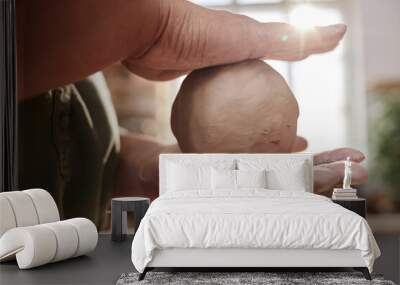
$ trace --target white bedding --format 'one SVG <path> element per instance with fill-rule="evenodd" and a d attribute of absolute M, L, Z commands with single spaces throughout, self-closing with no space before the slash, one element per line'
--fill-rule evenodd
<path fill-rule="evenodd" d="M 332 202 L 328 198 L 308 192 L 248 189 L 239 191 L 220 191 L 211 193 L 206 191 L 190 191 L 166 193 L 153 202 L 141 223 L 134 238 L 132 246 L 132 261 L 136 269 L 141 273 L 151 260 L 155 249 L 176 248 L 256 248 L 321 249 L 359 249 L 367 267 L 372 271 L 374 260 L 381 254 L 367 223 L 362 217 Z"/>

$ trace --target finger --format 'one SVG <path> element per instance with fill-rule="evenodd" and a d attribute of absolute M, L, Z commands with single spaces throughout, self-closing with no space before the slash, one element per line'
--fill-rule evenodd
<path fill-rule="evenodd" d="M 222 32 L 217 29 L 218 34 L 226 36 L 215 36 L 209 35 L 206 39 L 214 39 L 206 44 L 210 47 L 210 54 L 206 53 L 202 64 L 211 65 L 225 63 L 248 59 L 261 58 L 292 61 L 303 59 L 312 54 L 327 52 L 335 48 L 343 37 L 346 31 L 346 25 L 341 24 L 322 27 L 316 27 L 308 31 L 302 31 L 287 23 L 261 23 L 245 17 L 241 18 L 237 17 L 230 26 L 226 26 Z M 236 16 L 238 15 L 226 15 L 227 18 Z M 238 44 L 246 41 L 246 45 Z M 209 57 L 206 55 L 214 55 Z"/>
<path fill-rule="evenodd" d="M 328 163 L 347 159 L 348 156 L 352 161 L 359 162 L 364 161 L 365 157 L 363 153 L 355 149 L 349 148 L 341 148 L 333 150 L 324 152 L 314 155 L 314 165 L 316 165 Z"/>
<path fill-rule="evenodd" d="M 337 185 L 341 185 L 344 175 L 344 161 L 334 162 L 327 164 L 320 165 L 314 166 L 314 192 L 317 193 L 327 192 L 333 189 Z M 355 162 L 352 165 L 352 185 L 359 185 L 367 181 L 368 177 L 367 170 L 361 165 Z"/>
<path fill-rule="evenodd" d="M 322 45 L 315 49 L 304 49 L 306 48 L 301 49 L 285 51 L 278 51 L 272 56 L 270 56 L 270 59 L 283 59 L 287 61 L 297 61 L 306 59 L 308 57 L 313 54 L 319 54 L 331 51 L 337 47 L 338 43 L 326 43 Z M 268 57 L 264 57 L 264 59 L 269 59 Z"/>
<path fill-rule="evenodd" d="M 303 151 L 307 148 L 308 144 L 307 140 L 305 138 L 298 136 L 297 136 L 294 143 L 292 147 L 292 151 L 290 152 L 298 152 Z"/>
<path fill-rule="evenodd" d="M 346 31 L 346 26 L 342 24 L 320 27 L 316 27 L 307 31 L 301 31 L 288 24 L 282 23 L 265 23 L 263 28 L 270 30 L 267 35 L 269 40 L 268 47 L 266 42 L 260 46 L 261 49 L 265 49 L 265 56 L 270 59 L 291 60 L 299 60 L 304 58 L 313 53 L 321 53 L 329 51 L 335 48 L 343 37 Z"/>

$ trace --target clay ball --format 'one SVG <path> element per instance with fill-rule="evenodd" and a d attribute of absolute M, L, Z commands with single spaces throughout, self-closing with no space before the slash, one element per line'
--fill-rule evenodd
<path fill-rule="evenodd" d="M 194 71 L 186 77 L 173 104 L 171 119 L 171 127 L 182 151 L 188 153 L 261 153 L 290 152 L 295 141 L 299 111 L 297 102 L 283 77 L 270 66 L 259 59 L 237 63 L 207 68 Z"/>

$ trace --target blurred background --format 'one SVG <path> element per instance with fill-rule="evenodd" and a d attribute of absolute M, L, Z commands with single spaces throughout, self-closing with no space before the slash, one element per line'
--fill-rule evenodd
<path fill-rule="evenodd" d="M 400 213 L 400 123 L 400 0 L 362 0 L 333 1 L 326 0 L 302 1 L 266 0 L 195 0 L 194 3 L 214 9 L 221 9 L 243 14 L 263 22 L 289 22 L 301 29 L 309 29 L 316 25 L 326 25 L 338 23 L 347 23 L 348 29 L 345 38 L 333 52 L 312 56 L 301 62 L 268 61 L 288 82 L 300 105 L 300 115 L 297 132 L 308 139 L 309 145 L 307 152 L 317 152 L 345 146 L 357 148 L 367 154 L 366 164 L 370 171 L 369 183 L 361 188 L 361 195 L 368 198 L 368 209 L 370 213 Z M 152 136 L 164 143 L 175 142 L 169 123 L 171 107 L 183 78 L 167 82 L 154 82 L 143 79 L 130 73 L 120 63 L 103 70 L 116 110 L 120 126 L 134 132 Z M 384 222 L 393 221 L 400 230 L 400 216 L 385 216 Z M 391 224 L 385 228 L 394 228 Z M 383 224 L 378 220 L 377 225 Z"/>

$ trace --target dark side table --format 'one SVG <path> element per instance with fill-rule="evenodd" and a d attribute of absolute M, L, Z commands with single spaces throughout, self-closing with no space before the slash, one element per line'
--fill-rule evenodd
<path fill-rule="evenodd" d="M 364 218 L 366 218 L 366 199 L 362 198 L 358 198 L 356 199 L 349 199 L 345 200 L 339 199 L 341 200 L 333 199 L 332 200 L 333 202 L 340 205 L 345 208 L 356 213 Z"/>
<path fill-rule="evenodd" d="M 139 226 L 140 222 L 144 216 L 150 204 L 150 199 L 142 197 L 120 197 L 118 198 L 113 198 L 111 202 L 111 206 L 112 234 L 112 241 L 122 241 L 126 239 L 127 235 L 127 212 L 133 212 L 135 219 L 135 231 Z"/>

